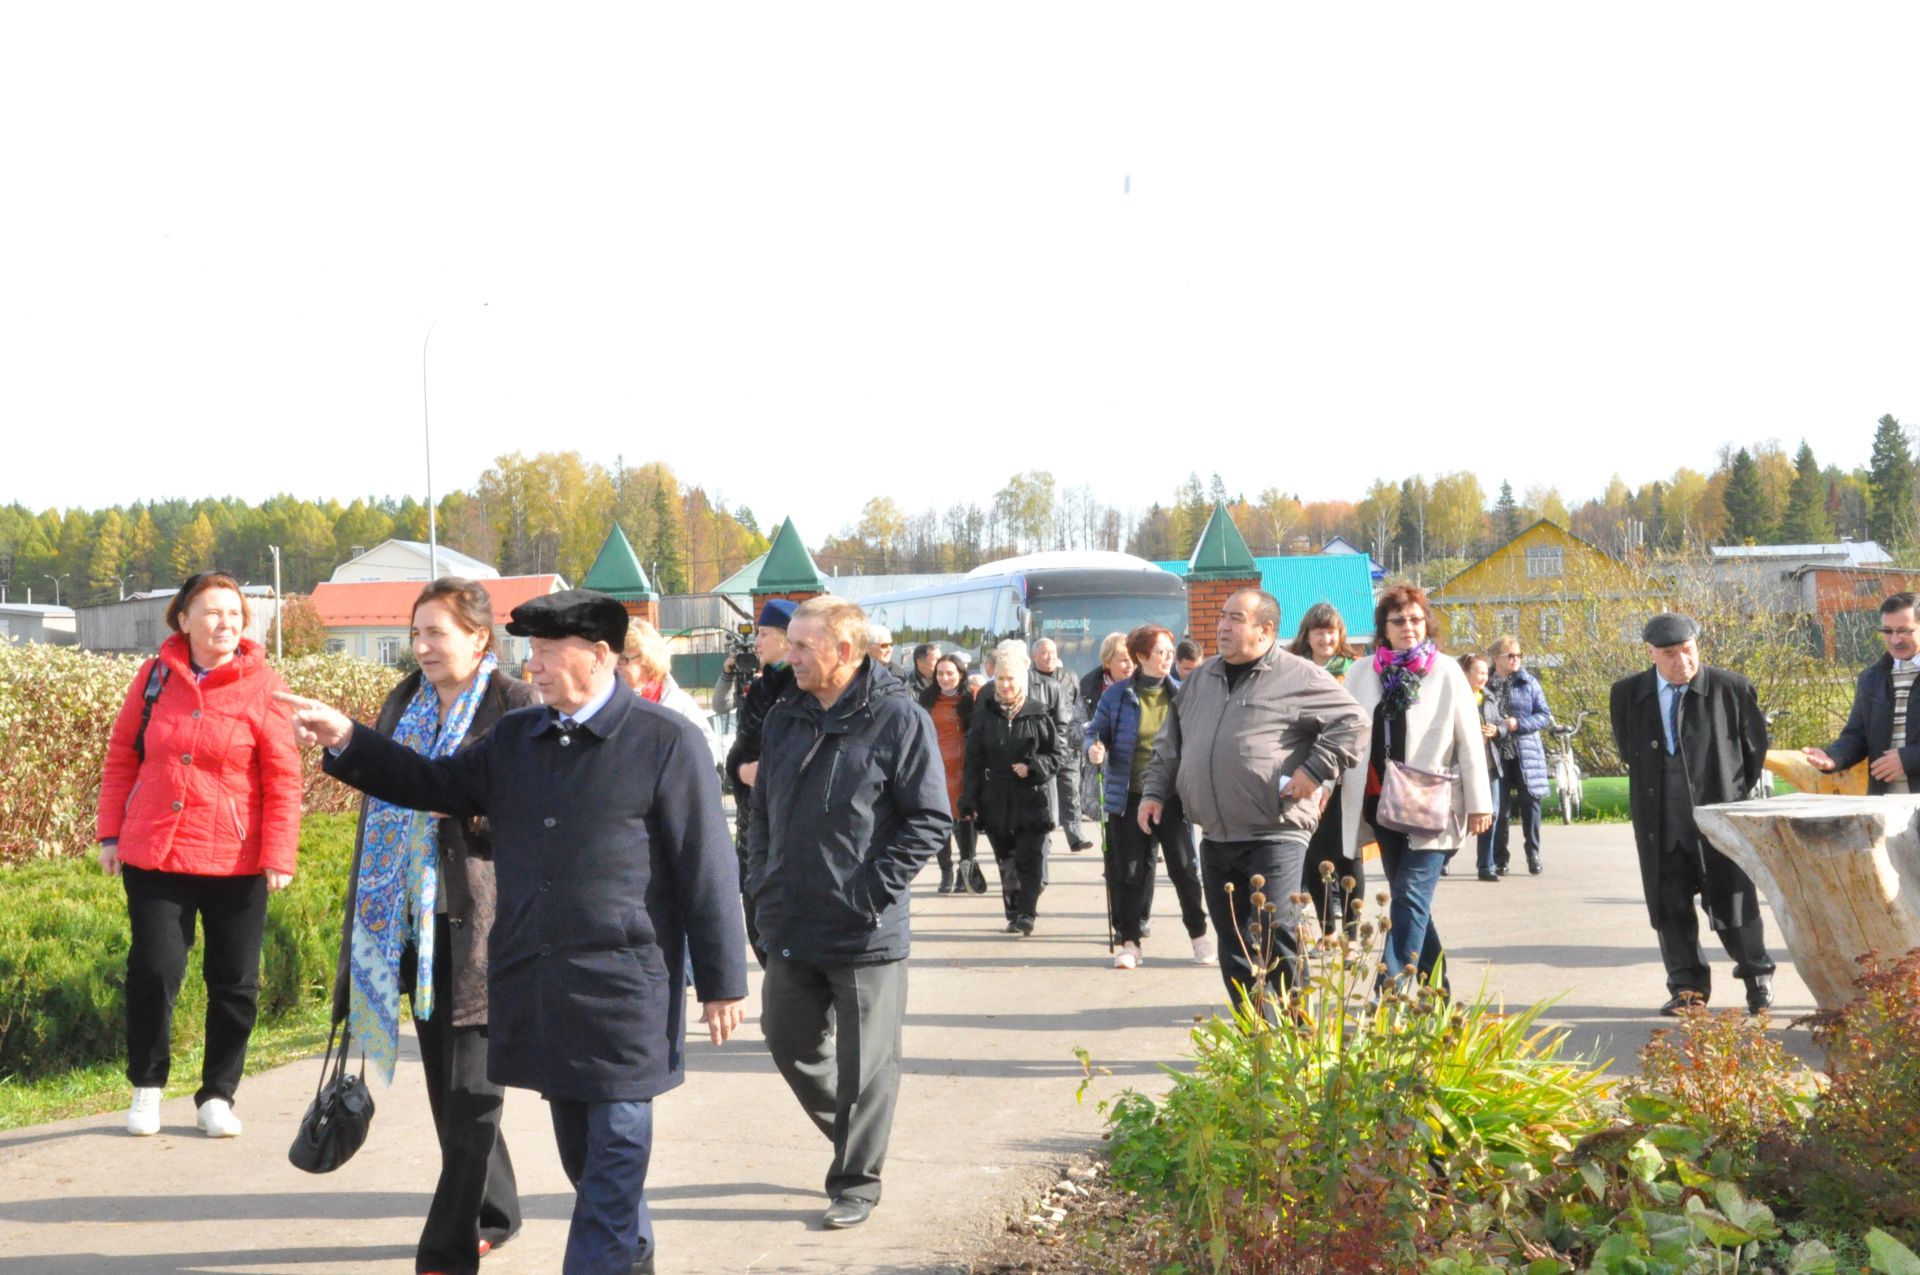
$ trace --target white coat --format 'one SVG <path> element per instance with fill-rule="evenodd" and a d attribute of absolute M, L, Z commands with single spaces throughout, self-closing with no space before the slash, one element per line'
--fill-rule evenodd
<path fill-rule="evenodd" d="M 1453 773 L 1453 829 L 1434 837 L 1410 836 L 1409 847 L 1417 851 L 1455 851 L 1471 839 L 1466 830 L 1470 815 L 1493 814 L 1490 780 L 1480 714 L 1472 690 L 1456 660 L 1439 654 L 1422 681 L 1419 696 L 1406 715 L 1404 763 L 1417 769 Z M 1348 770 L 1340 787 L 1342 842 L 1354 854 L 1362 841 L 1362 809 L 1372 736 L 1371 727 L 1361 740 L 1359 760 Z M 1345 687 L 1371 719 L 1383 692 L 1370 657 L 1356 662 L 1346 676 Z"/>

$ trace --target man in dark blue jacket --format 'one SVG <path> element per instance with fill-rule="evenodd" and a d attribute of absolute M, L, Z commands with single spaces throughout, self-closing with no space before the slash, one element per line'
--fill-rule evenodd
<path fill-rule="evenodd" d="M 1920 791 L 1920 712 L 1909 711 L 1909 696 L 1920 670 L 1920 597 L 1907 591 L 1887 597 L 1880 606 L 1880 631 L 1887 653 L 1859 674 L 1850 714 L 1839 736 L 1826 749 L 1808 748 L 1802 750 L 1816 767 L 1824 771 L 1847 770 L 1864 761 L 1869 764 L 1868 793 L 1874 795 Z"/>
<path fill-rule="evenodd" d="M 684 1079 L 684 950 L 690 950 L 702 1016 L 716 1045 L 740 1023 L 746 980 L 737 874 L 709 752 L 700 731 L 679 714 L 644 701 L 617 681 L 613 669 L 628 626 L 624 607 L 604 594 L 570 589 L 516 607 L 507 631 L 532 639 L 527 669 L 545 704 L 508 713 L 484 739 L 449 757 L 429 761 L 320 703 L 285 694 L 302 741 L 326 745 L 328 774 L 394 804 L 491 823 L 498 908 L 489 943 L 489 1080 L 538 1091 L 547 1099 L 563 1166 L 577 1192 L 563 1269 L 566 1275 L 617 1275 L 653 1269 L 653 1239 L 643 1193 L 651 1142 L 652 1100 Z"/>
<path fill-rule="evenodd" d="M 882 1169 L 898 1092 L 900 1048 L 906 1001 L 910 882 L 946 840 L 952 822 L 934 724 L 897 677 L 868 657 L 866 614 L 854 603 L 824 595 L 801 604 L 787 630 L 795 685 L 776 701 L 766 718 L 750 817 L 748 883 L 766 956 L 761 1024 L 771 1055 L 808 1115 L 835 1147 L 825 1186 L 831 1201 L 822 1221 L 835 1229 L 860 1225 L 880 1198 Z"/>

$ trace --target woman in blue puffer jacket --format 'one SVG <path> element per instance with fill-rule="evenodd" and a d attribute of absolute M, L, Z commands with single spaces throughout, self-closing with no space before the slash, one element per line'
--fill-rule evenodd
<path fill-rule="evenodd" d="M 1553 720 L 1540 682 L 1522 667 L 1523 653 L 1517 636 L 1501 635 L 1492 646 L 1494 673 L 1485 693 L 1498 705 L 1494 744 L 1501 770 L 1494 830 L 1493 855 L 1497 874 L 1506 875 L 1509 868 L 1509 820 L 1517 810 L 1521 819 L 1524 850 L 1530 874 L 1539 875 L 1543 870 L 1540 842 L 1542 805 L 1549 792 L 1548 765 L 1540 732 L 1551 726 Z"/>
<path fill-rule="evenodd" d="M 1144 625 L 1129 633 L 1126 645 L 1137 667 L 1125 680 L 1116 681 L 1102 693 L 1085 736 L 1088 762 L 1104 769 L 1104 808 L 1107 814 L 1105 872 L 1112 931 L 1119 945 L 1113 967 L 1132 970 L 1142 963 L 1141 939 L 1156 877 L 1155 848 L 1160 848 L 1180 901 L 1182 916 L 1197 963 L 1210 964 L 1216 960 L 1215 942 L 1209 933 L 1192 832 L 1176 797 L 1170 800 L 1152 836 L 1141 831 L 1137 821 L 1142 784 L 1158 733 L 1170 717 L 1180 682 L 1170 674 L 1176 647 L 1172 633 L 1162 626 Z"/>

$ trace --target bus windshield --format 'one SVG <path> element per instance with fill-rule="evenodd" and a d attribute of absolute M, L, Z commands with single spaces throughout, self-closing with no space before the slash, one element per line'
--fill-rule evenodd
<path fill-rule="evenodd" d="M 1056 642 L 1062 662 L 1081 677 L 1098 666 L 1100 644 L 1109 632 L 1127 632 L 1141 624 L 1156 623 L 1169 629 L 1178 641 L 1186 626 L 1185 603 L 1181 596 L 1074 595 L 1049 590 L 1030 601 L 1033 618 L 1030 631 L 1033 639 L 1050 638 Z"/>

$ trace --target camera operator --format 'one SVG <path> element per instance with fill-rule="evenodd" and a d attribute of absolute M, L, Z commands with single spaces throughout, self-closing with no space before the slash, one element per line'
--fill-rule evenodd
<path fill-rule="evenodd" d="M 787 629 L 797 603 L 777 598 L 766 601 L 757 617 L 753 656 L 730 656 L 724 667 L 730 675 L 722 684 L 732 686 L 741 677 L 742 667 L 751 658 L 760 670 L 743 689 L 737 688 L 738 710 L 733 741 L 726 760 L 726 772 L 736 805 L 736 848 L 741 858 L 742 882 L 744 886 L 747 847 L 746 820 L 761 753 L 762 729 L 768 711 L 781 694 L 793 685 L 793 671 L 785 661 L 788 650 Z M 765 958 L 755 921 L 752 901 L 743 891 L 742 898 L 748 936 L 757 957 L 764 968 Z"/>

